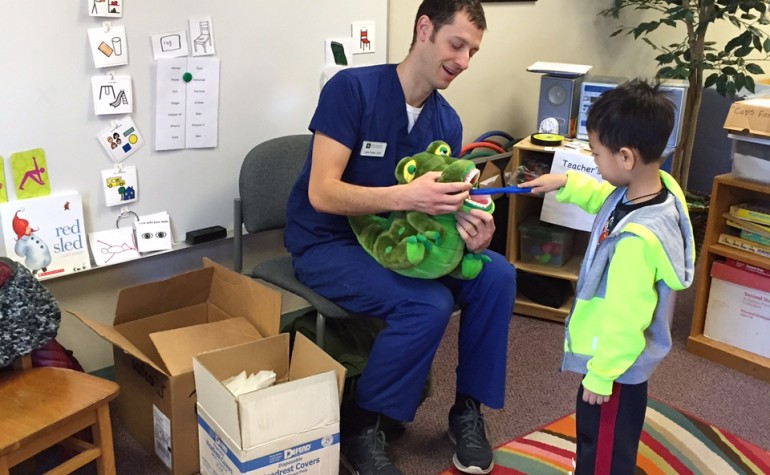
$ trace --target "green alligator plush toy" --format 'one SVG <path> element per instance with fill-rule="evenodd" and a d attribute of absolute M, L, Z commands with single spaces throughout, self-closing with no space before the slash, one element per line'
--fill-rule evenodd
<path fill-rule="evenodd" d="M 376 260 L 385 267 L 405 276 L 427 279 L 433 279 L 448 275 L 464 279 L 474 279 L 480 272 L 484 263 L 491 260 L 485 255 L 466 252 L 465 243 L 457 231 L 455 213 L 433 216 L 414 211 L 406 212 L 392 212 L 386 217 L 375 215 L 354 216 L 349 218 L 352 229 L 362 247 Z M 450 147 L 444 141 L 435 141 L 430 144 L 426 151 L 400 160 L 395 171 L 396 180 L 401 184 L 405 184 L 430 171 L 442 171 L 439 182 L 453 182 L 464 181 L 472 183 L 476 187 L 480 173 L 472 161 L 451 157 Z M 494 212 L 494 203 L 490 195 L 474 195 L 466 201 L 460 210 L 468 212 L 472 209 L 480 209 L 490 213 Z"/>

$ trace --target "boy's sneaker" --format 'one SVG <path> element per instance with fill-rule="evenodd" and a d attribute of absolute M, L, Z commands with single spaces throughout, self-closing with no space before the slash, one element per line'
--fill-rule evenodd
<path fill-rule="evenodd" d="M 359 436 L 346 437 L 342 439 L 341 451 L 343 456 L 341 460 L 349 472 L 355 475 L 403 475 L 403 473 L 391 463 L 385 451 L 386 444 L 384 431 L 379 430 L 379 421 L 375 426 L 363 429 Z"/>
<path fill-rule="evenodd" d="M 454 466 L 463 473 L 476 474 L 488 474 L 494 466 L 492 449 L 486 437 L 486 430 L 483 417 L 474 401 L 468 399 L 465 404 L 466 406 L 460 414 L 455 415 L 450 412 L 449 419 L 449 429 L 448 433 L 450 440 L 457 446 L 453 460 Z"/>

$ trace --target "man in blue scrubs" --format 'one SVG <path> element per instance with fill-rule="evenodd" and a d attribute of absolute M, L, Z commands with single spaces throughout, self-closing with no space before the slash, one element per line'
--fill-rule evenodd
<path fill-rule="evenodd" d="M 502 255 L 486 250 L 496 229 L 491 215 L 480 211 L 457 214 L 457 230 L 471 252 L 487 254 L 492 260 L 474 280 L 460 280 L 449 277 L 433 280 L 407 278 L 384 268 L 363 250 L 350 229 L 346 216 L 405 210 L 414 210 L 433 215 L 457 212 L 469 194 L 469 183 L 437 183 L 438 173 L 430 173 L 401 186 L 395 182 L 394 171 L 398 159 L 425 150 L 433 140 L 445 140 L 456 155 L 461 150 L 462 128 L 458 115 L 437 91 L 445 89 L 469 64 L 470 58 L 478 51 L 486 24 L 480 0 L 424 0 L 417 11 L 411 49 L 402 63 L 347 69 L 336 74 L 324 87 L 309 128 L 314 133 L 308 159 L 289 197 L 285 243 L 292 255 L 298 279 L 350 312 L 381 318 L 387 324 L 377 337 L 356 388 L 354 414 L 344 413 L 341 448 L 345 459 L 358 474 L 402 474 L 388 459 L 380 423 L 382 415 L 398 421 L 413 421 L 435 354 L 456 304 L 461 309 L 455 403 L 449 411 L 449 437 L 456 445 L 454 465 L 465 473 L 488 473 L 493 468 L 492 451 L 487 440 L 481 406 L 500 409 L 504 402 L 507 338 L 515 293 L 515 270 Z"/>

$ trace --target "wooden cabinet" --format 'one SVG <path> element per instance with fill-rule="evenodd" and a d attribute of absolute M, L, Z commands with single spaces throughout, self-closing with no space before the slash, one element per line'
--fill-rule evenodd
<path fill-rule="evenodd" d="M 543 201 L 542 196 L 530 194 L 509 194 L 508 229 L 506 247 L 506 257 L 518 270 L 563 280 L 570 282 L 571 291 L 563 304 L 557 309 L 534 302 L 519 293 L 516 299 L 514 313 L 563 322 L 572 306 L 576 281 L 588 238 L 588 232 L 575 231 L 572 256 L 562 267 L 555 267 L 522 261 L 520 253 L 520 234 L 518 226 L 523 220 L 532 215 L 539 216 Z M 517 168 L 524 163 L 540 163 L 549 169 L 555 152 L 554 148 L 533 145 L 527 137 L 514 145 L 511 161 L 508 168 L 515 175 Z M 516 181 L 514 176 L 511 180 Z"/>
<path fill-rule="evenodd" d="M 719 235 L 729 229 L 723 214 L 729 211 L 731 205 L 755 199 L 770 199 L 770 185 L 743 180 L 731 174 L 716 176 L 713 184 L 705 235 L 696 270 L 695 283 L 696 289 L 690 335 L 686 346 L 690 352 L 766 381 L 770 381 L 770 359 L 756 354 L 709 338 L 703 335 L 706 313 L 711 285 L 711 266 L 714 261 L 726 258 L 730 258 L 770 270 L 770 259 L 755 254 L 718 243 Z"/>

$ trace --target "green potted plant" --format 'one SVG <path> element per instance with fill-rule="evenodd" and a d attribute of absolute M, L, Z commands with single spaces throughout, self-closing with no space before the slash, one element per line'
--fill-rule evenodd
<path fill-rule="evenodd" d="M 613 5 L 601 11 L 600 16 L 619 19 L 623 10 L 638 10 L 642 12 L 646 21 L 630 26 L 621 26 L 611 34 L 611 38 L 624 33 L 645 42 L 657 52 L 658 69 L 657 74 L 659 78 L 686 79 L 689 83 L 681 129 L 681 138 L 672 160 L 672 174 L 686 191 L 698 115 L 704 88 L 713 86 L 720 95 L 731 98 L 740 90 L 755 91 L 755 82 L 752 75 L 763 74 L 763 68 L 756 62 L 768 60 L 770 52 L 770 36 L 768 32 L 768 3 L 764 0 L 613 0 Z M 737 31 L 735 36 L 721 43 L 707 40 L 707 33 L 710 26 L 719 22 L 734 26 Z M 681 33 L 681 39 L 673 43 L 663 45 L 653 33 L 660 27 L 671 27 Z"/>

